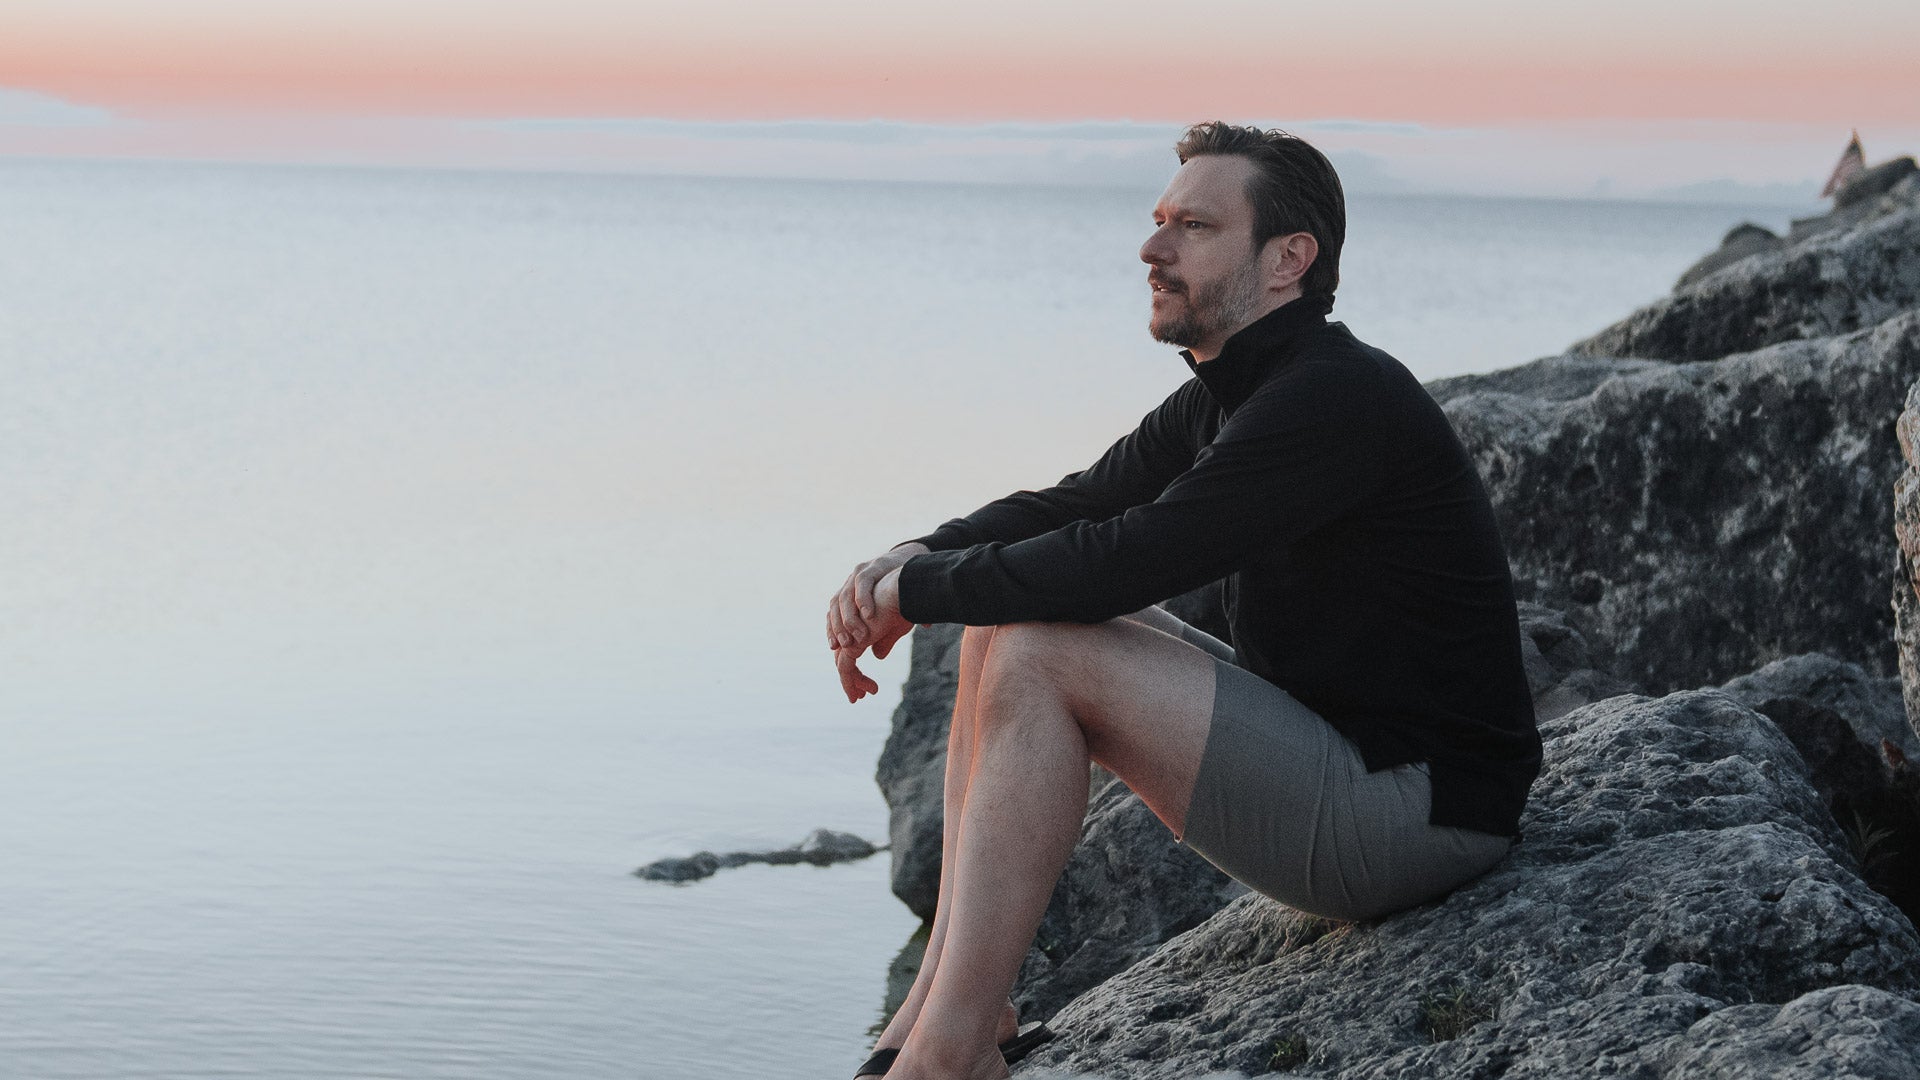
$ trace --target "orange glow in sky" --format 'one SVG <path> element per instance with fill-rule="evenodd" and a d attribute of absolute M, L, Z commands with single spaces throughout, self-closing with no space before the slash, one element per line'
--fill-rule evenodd
<path fill-rule="evenodd" d="M 1582 7 L 1476 0 L 1436 5 L 1357 0 L 1338 5 L 1267 1 L 1054 3 L 985 0 L 967 5 L 842 0 L 796 3 L 714 0 L 701 6 L 606 0 L 386 0 L 168 0 L 10 0 L 0 11 L 0 85 L 128 113 L 180 107 L 269 108 L 421 115 L 633 115 L 697 119 L 870 118 L 947 121 L 1118 118 L 1177 121 L 1221 114 L 1354 117 L 1455 125 L 1588 118 L 1696 118 L 1789 122 L 1909 122 L 1920 81 L 1908 50 L 1920 34 L 1920 5 L 1870 0 L 1822 9 L 1770 0 L 1624 0 Z"/>

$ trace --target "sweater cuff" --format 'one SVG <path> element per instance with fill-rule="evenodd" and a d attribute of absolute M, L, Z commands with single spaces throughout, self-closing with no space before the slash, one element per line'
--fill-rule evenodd
<path fill-rule="evenodd" d="M 927 624 L 957 621 L 951 617 L 950 591 L 946 587 L 949 578 L 943 564 L 947 561 L 931 555 L 919 555 L 909 560 L 901 566 L 898 583 L 899 607 L 902 617 L 915 624 Z"/>

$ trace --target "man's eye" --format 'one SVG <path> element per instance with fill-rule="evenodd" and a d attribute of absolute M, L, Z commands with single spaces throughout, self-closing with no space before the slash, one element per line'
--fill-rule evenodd
<path fill-rule="evenodd" d="M 1191 220 L 1184 223 L 1188 229 L 1195 229 L 1204 228 L 1206 223 L 1195 220 Z"/>

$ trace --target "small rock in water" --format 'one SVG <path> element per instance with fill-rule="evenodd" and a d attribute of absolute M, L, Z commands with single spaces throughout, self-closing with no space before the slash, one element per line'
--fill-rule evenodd
<path fill-rule="evenodd" d="M 711 852 L 701 852 L 689 857 L 663 859 L 646 865 L 634 871 L 635 875 L 647 880 L 674 882 L 678 883 L 699 880 L 710 876 L 720 868 L 721 860 Z"/>
<path fill-rule="evenodd" d="M 799 846 L 799 851 L 811 862 L 820 865 L 865 858 L 877 852 L 875 846 L 857 835 L 829 830 L 824 828 L 814 830 Z"/>
<path fill-rule="evenodd" d="M 718 855 L 711 852 L 701 852 L 689 857 L 663 859 L 640 867 L 633 874 L 647 880 L 681 883 L 703 879 L 722 869 L 753 863 L 776 865 L 792 865 L 805 862 L 819 867 L 873 856 L 880 849 L 856 835 L 817 828 L 799 844 L 788 848 L 761 852 L 734 852 Z"/>

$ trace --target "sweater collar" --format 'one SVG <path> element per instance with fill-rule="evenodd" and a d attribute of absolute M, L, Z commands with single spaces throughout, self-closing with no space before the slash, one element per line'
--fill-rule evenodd
<path fill-rule="evenodd" d="M 1283 362 L 1307 333 L 1326 324 L 1326 315 L 1331 306 L 1328 298 L 1318 294 L 1295 299 L 1268 313 L 1234 334 L 1225 342 L 1219 355 L 1203 363 L 1196 363 L 1190 350 L 1183 350 L 1180 354 L 1214 399 L 1229 413 L 1245 402 L 1260 384 L 1272 363 Z"/>

